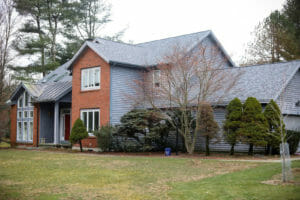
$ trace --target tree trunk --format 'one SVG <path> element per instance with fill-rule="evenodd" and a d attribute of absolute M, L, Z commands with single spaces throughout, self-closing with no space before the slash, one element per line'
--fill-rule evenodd
<path fill-rule="evenodd" d="M 80 147 L 80 151 L 83 152 L 82 146 L 82 142 L 83 141 L 79 140 Z"/>
<path fill-rule="evenodd" d="M 210 155 L 209 144 L 209 136 L 206 136 L 206 156 L 209 156 Z"/>
<path fill-rule="evenodd" d="M 235 144 L 232 144 L 231 146 L 230 155 L 234 155 L 234 148 Z"/>
<path fill-rule="evenodd" d="M 250 142 L 249 147 L 248 155 L 251 155 L 252 157 L 253 153 L 253 143 L 251 143 Z"/>

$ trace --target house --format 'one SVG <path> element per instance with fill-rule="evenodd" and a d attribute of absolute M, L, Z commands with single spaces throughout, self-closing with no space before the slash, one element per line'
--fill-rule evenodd
<path fill-rule="evenodd" d="M 174 45 L 184 46 L 191 50 L 200 43 L 204 43 L 209 46 L 213 46 L 219 49 L 219 56 L 225 59 L 224 68 L 235 70 L 244 70 L 243 74 L 237 85 L 227 97 L 225 101 L 215 111 L 216 120 L 221 124 L 225 116 L 224 106 L 234 97 L 238 97 L 243 101 L 249 96 L 254 96 L 265 105 L 271 99 L 285 98 L 287 103 L 284 107 L 283 113 L 288 115 L 287 125 L 294 128 L 300 128 L 300 109 L 299 105 L 300 95 L 299 87 L 300 83 L 300 61 L 273 64 L 240 68 L 236 67 L 220 43 L 210 30 L 196 33 L 174 37 L 138 44 L 126 44 L 97 38 L 92 41 L 86 41 L 71 60 L 54 70 L 37 83 L 31 84 L 21 83 L 10 97 L 11 112 L 11 141 L 13 145 L 33 146 L 46 145 L 63 145 L 68 143 L 71 128 L 77 118 L 82 119 L 89 133 L 89 138 L 83 141 L 83 147 L 90 149 L 97 148 L 96 139 L 92 132 L 100 126 L 108 123 L 118 124 L 121 117 L 133 108 L 133 102 L 125 98 L 127 94 L 134 95 L 136 91 L 129 85 L 135 80 L 141 80 L 141 72 L 156 66 L 163 56 L 169 53 Z M 230 147 L 222 140 L 220 144 L 212 144 L 213 150 L 226 150 Z M 240 143 L 237 148 L 242 151 L 248 148 Z M 202 143 L 200 139 L 196 149 L 201 147 Z M 283 79 L 282 73 L 286 74 Z"/>

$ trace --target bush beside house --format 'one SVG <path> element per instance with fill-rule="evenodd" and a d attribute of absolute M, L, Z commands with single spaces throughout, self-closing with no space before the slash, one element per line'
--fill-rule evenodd
<path fill-rule="evenodd" d="M 72 145 L 76 143 L 78 143 L 80 144 L 80 148 L 81 152 L 83 151 L 82 148 L 82 144 L 81 140 L 88 138 L 88 133 L 84 124 L 82 120 L 78 118 L 75 122 L 73 126 L 71 131 L 70 138 L 69 138 Z"/>

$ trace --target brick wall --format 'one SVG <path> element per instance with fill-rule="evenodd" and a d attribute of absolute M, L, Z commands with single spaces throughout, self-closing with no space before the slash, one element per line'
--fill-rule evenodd
<path fill-rule="evenodd" d="M 73 65 L 72 93 L 72 127 L 76 119 L 80 118 L 80 109 L 100 109 L 100 125 L 104 125 L 109 123 L 110 111 L 110 68 L 109 64 L 100 57 L 91 49 L 87 48 Z M 101 87 L 100 89 L 88 91 L 81 91 L 81 69 L 91 67 L 95 67 L 100 65 L 101 69 L 101 84 L 100 82 Z M 92 147 L 90 148 L 96 147 L 96 137 L 90 137 L 87 139 L 83 140 L 83 146 L 86 147 Z"/>
<path fill-rule="evenodd" d="M 10 134 L 11 146 L 16 146 L 16 142 L 17 130 L 17 105 L 12 105 L 11 108 L 10 117 L 11 121 Z"/>

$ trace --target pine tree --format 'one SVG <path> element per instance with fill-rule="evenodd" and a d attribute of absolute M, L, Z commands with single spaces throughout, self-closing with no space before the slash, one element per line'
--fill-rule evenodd
<path fill-rule="evenodd" d="M 264 115 L 268 123 L 268 130 L 269 134 L 267 136 L 267 143 L 266 154 L 275 153 L 276 151 L 278 152 L 280 141 L 280 123 L 281 117 L 280 119 L 281 113 L 280 109 L 278 106 L 275 101 L 271 100 L 264 110 Z"/>
<path fill-rule="evenodd" d="M 206 154 L 207 156 L 210 155 L 209 143 L 211 139 L 215 138 L 218 132 L 219 128 L 217 123 L 214 119 L 213 110 L 210 104 L 208 103 L 202 103 L 201 107 L 200 116 L 200 123 L 199 130 L 201 135 L 205 137 L 206 143 Z"/>
<path fill-rule="evenodd" d="M 238 131 L 241 136 L 243 141 L 249 144 L 249 149 L 248 153 L 249 155 L 253 155 L 253 146 L 262 146 L 266 145 L 266 137 L 268 129 L 268 124 L 262 112 L 262 107 L 260 103 L 256 98 L 252 97 L 248 97 L 246 101 L 243 106 L 243 112 L 241 128 Z"/>
<path fill-rule="evenodd" d="M 230 102 L 226 108 L 227 110 L 226 119 L 223 126 L 224 133 L 225 139 L 231 146 L 230 155 L 233 155 L 234 153 L 234 147 L 238 140 L 238 131 L 241 126 L 242 120 L 243 106 L 241 102 L 237 97 Z"/>
<path fill-rule="evenodd" d="M 73 143 L 71 144 L 78 143 L 79 141 L 81 153 L 83 151 L 82 148 L 82 144 L 81 140 L 86 138 L 88 137 L 88 133 L 85 126 L 84 125 L 84 124 L 82 120 L 78 118 L 75 122 L 71 131 L 70 138 L 69 138 L 71 143 Z"/>

